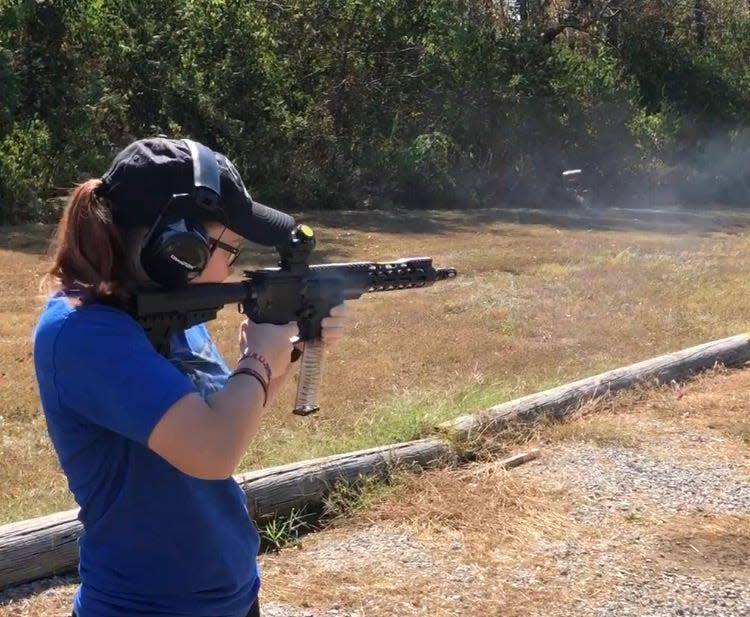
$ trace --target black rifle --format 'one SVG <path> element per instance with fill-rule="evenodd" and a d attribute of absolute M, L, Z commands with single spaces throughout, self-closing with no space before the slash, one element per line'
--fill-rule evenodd
<path fill-rule="evenodd" d="M 278 248 L 280 258 L 279 267 L 245 272 L 241 282 L 193 284 L 176 290 L 141 290 L 134 294 L 131 313 L 144 329 L 149 339 L 160 354 L 169 355 L 171 333 L 217 318 L 218 310 L 231 303 L 237 303 L 240 311 L 255 323 L 283 324 L 296 321 L 303 347 L 296 402 L 292 412 L 298 415 L 307 415 L 318 411 L 318 393 L 322 372 L 323 347 L 320 343 L 321 322 L 333 307 L 346 300 L 359 298 L 364 293 L 399 290 L 430 286 L 435 282 L 456 277 L 456 270 L 452 268 L 433 268 L 431 259 L 425 257 L 401 259 L 391 262 L 359 262 L 309 265 L 310 255 L 315 245 L 314 234 L 307 225 L 299 225 L 293 231 L 287 244 Z"/>

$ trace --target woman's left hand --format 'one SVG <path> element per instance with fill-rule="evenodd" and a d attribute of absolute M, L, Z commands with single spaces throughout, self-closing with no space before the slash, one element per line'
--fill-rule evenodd
<path fill-rule="evenodd" d="M 347 308 L 345 302 L 332 308 L 328 316 L 321 321 L 321 339 L 328 348 L 337 343 L 343 335 L 347 320 Z"/>
<path fill-rule="evenodd" d="M 344 302 L 332 308 L 328 316 L 321 320 L 321 339 L 326 347 L 329 348 L 337 343 L 341 338 L 347 321 L 346 317 L 347 309 Z M 291 371 L 287 371 L 285 374 L 274 376 L 269 384 L 268 393 L 268 398 L 269 404 L 274 400 L 286 381 Z M 293 341 L 294 347 L 300 352 L 303 347 L 303 343 L 294 336 Z M 295 366 L 291 364 L 288 366 Z"/>

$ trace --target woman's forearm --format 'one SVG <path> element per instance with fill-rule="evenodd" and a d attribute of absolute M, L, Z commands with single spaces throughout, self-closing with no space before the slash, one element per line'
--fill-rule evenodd
<path fill-rule="evenodd" d="M 265 393 L 259 381 L 250 375 L 238 374 L 231 378 L 221 390 L 204 399 L 195 393 L 182 398 L 170 407 L 151 432 L 148 443 L 149 447 L 184 473 L 205 479 L 222 479 L 231 476 L 259 428 L 261 418 L 268 407 L 264 407 Z"/>

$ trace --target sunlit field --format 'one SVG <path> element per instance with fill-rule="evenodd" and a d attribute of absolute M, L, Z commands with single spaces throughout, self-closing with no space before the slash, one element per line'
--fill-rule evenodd
<path fill-rule="evenodd" d="M 674 350 L 745 331 L 750 320 L 748 265 L 750 257 L 749 217 L 739 213 L 649 213 L 630 211 L 546 213 L 483 210 L 466 212 L 338 212 L 296 216 L 317 230 L 316 262 L 389 260 L 401 257 L 431 256 L 435 265 L 457 267 L 459 278 L 426 289 L 369 295 L 350 304 L 348 336 L 327 355 L 319 414 L 301 419 L 290 412 L 296 386 L 292 379 L 265 422 L 263 432 L 247 452 L 239 471 L 418 437 L 442 420 L 541 389 Z M 47 261 L 48 226 L 5 227 L 0 242 L 0 375 L 0 523 L 75 507 L 48 440 L 35 388 L 31 350 L 31 332 L 43 299 L 38 286 Z M 236 356 L 237 329 L 241 318 L 235 307 L 227 307 L 209 327 L 230 363 Z M 272 252 L 246 247 L 237 270 L 275 265 Z"/>

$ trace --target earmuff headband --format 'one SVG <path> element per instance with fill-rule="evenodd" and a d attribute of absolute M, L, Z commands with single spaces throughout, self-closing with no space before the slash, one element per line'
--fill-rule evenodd
<path fill-rule="evenodd" d="M 220 172 L 215 153 L 204 145 L 189 139 L 183 139 L 190 152 L 193 164 L 193 172 L 194 196 L 196 204 L 200 207 L 209 210 L 217 209 L 221 192 L 220 187 Z"/>

